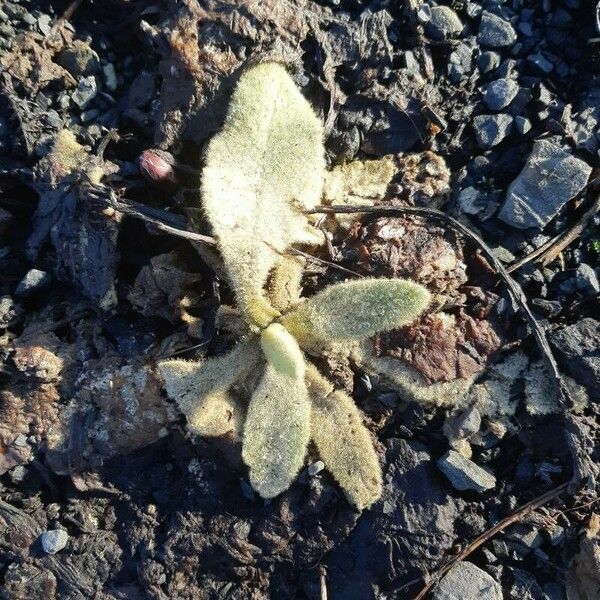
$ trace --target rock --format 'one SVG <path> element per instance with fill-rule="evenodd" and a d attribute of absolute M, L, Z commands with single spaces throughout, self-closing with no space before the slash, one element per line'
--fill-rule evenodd
<path fill-rule="evenodd" d="M 582 263 L 577 268 L 575 277 L 577 289 L 578 289 L 587 295 L 593 295 L 600 292 L 600 284 L 598 278 L 598 276 L 593 268 L 589 264 Z"/>
<path fill-rule="evenodd" d="M 421 24 L 426 24 L 431 20 L 432 16 L 432 9 L 430 5 L 426 3 L 422 3 L 418 8 L 417 13 L 417 18 Z"/>
<path fill-rule="evenodd" d="M 37 19 L 37 25 L 39 30 L 44 36 L 48 36 L 51 31 L 51 19 L 50 15 L 46 14 L 41 14 Z"/>
<path fill-rule="evenodd" d="M 75 91 L 72 93 L 71 97 L 73 101 L 79 108 L 83 109 L 97 96 L 97 85 L 95 76 L 91 75 L 80 80 Z"/>
<path fill-rule="evenodd" d="M 104 79 L 105 84 L 108 90 L 113 92 L 117 89 L 118 81 L 116 71 L 114 65 L 111 63 L 106 63 L 102 68 Z"/>
<path fill-rule="evenodd" d="M 582 160 L 573 156 L 561 148 L 545 140 L 541 140 L 535 143 L 532 151 L 522 171 L 509 187 L 505 203 L 500 212 L 498 217 L 508 224 L 521 229 L 533 227 L 541 229 L 556 215 L 560 208 L 581 191 L 586 185 L 592 168 Z"/>
<path fill-rule="evenodd" d="M 437 466 L 446 476 L 457 490 L 474 490 L 480 492 L 495 488 L 496 480 L 495 476 L 477 465 L 454 450 L 449 450 L 446 454 L 437 461 Z"/>
<path fill-rule="evenodd" d="M 472 407 L 467 410 L 455 416 L 449 417 L 444 424 L 443 430 L 448 439 L 467 439 L 472 435 L 479 431 L 481 424 L 481 415 L 476 407 Z"/>
<path fill-rule="evenodd" d="M 548 74 L 553 71 L 554 65 L 550 62 L 540 53 L 536 53 L 528 56 L 527 61 L 537 73 L 542 74 Z"/>
<path fill-rule="evenodd" d="M 100 63 L 97 53 L 90 47 L 89 43 L 79 40 L 75 40 L 72 45 L 62 50 L 57 57 L 56 62 L 62 66 L 73 75 L 76 79 L 96 73 L 99 69 Z"/>
<path fill-rule="evenodd" d="M 502 587 L 487 573 L 472 563 L 463 560 L 450 569 L 433 590 L 432 600 L 503 600 Z"/>
<path fill-rule="evenodd" d="M 463 25 L 457 14 L 450 8 L 446 6 L 435 6 L 431 8 L 431 17 L 425 29 L 427 35 L 433 39 L 438 40 L 445 40 L 456 36 L 463 30 Z"/>
<path fill-rule="evenodd" d="M 489 148 L 494 146 L 501 142 L 510 132 L 512 128 L 513 118 L 507 114 L 498 114 L 496 115 L 482 115 L 478 116 L 473 119 L 473 124 L 477 141 L 480 147 L 485 148 Z"/>
<path fill-rule="evenodd" d="M 484 102 L 490 110 L 499 111 L 509 105 L 518 93 L 519 87 L 517 83 L 511 79 L 497 79 L 499 80 L 493 81 L 486 86 L 484 92 Z"/>
<path fill-rule="evenodd" d="M 323 462 L 319 460 L 309 465 L 307 469 L 309 476 L 314 476 L 319 473 L 323 470 L 325 466 Z"/>
<path fill-rule="evenodd" d="M 31 269 L 19 283 L 15 291 L 15 295 L 22 298 L 30 296 L 39 291 L 45 288 L 49 285 L 51 277 L 50 274 L 44 271 L 36 269 Z"/>
<path fill-rule="evenodd" d="M 473 49 L 470 45 L 463 43 L 459 43 L 452 52 L 449 57 L 448 71 L 450 78 L 454 83 L 458 83 L 463 77 L 471 73 L 472 69 L 472 61 Z"/>
<path fill-rule="evenodd" d="M 9 212 L 5 210 L 0 207 L 0 233 L 3 233 L 13 221 L 14 219 L 13 215 Z"/>
<path fill-rule="evenodd" d="M 497 52 L 491 51 L 484 51 L 480 56 L 478 60 L 478 64 L 480 69 L 483 73 L 487 73 L 497 68 L 500 64 L 500 56 Z"/>
<path fill-rule="evenodd" d="M 19 315 L 21 311 L 19 307 L 15 305 L 13 299 L 9 296 L 0 296 L 0 328 L 6 327 Z"/>
<path fill-rule="evenodd" d="M 523 135 L 524 134 L 531 130 L 531 122 L 525 117 L 521 116 L 517 116 L 514 120 L 515 127 L 518 132 Z"/>
<path fill-rule="evenodd" d="M 481 18 L 478 36 L 478 40 L 482 46 L 492 48 L 499 48 L 511 46 L 515 43 L 517 38 L 515 30 L 509 22 L 494 14 L 484 11 Z"/>
<path fill-rule="evenodd" d="M 578 382 L 586 386 L 592 397 L 600 392 L 600 321 L 586 316 L 574 324 L 567 326 L 560 330 L 551 333 L 549 339 L 566 371 Z"/>
<path fill-rule="evenodd" d="M 59 529 L 45 531 L 41 536 L 41 542 L 43 551 L 48 554 L 55 554 L 65 547 L 69 538 L 68 534 L 65 530 Z"/>

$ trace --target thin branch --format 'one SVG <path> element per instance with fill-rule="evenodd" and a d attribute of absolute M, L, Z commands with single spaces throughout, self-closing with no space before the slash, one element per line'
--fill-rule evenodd
<path fill-rule="evenodd" d="M 543 357 L 545 363 L 552 377 L 559 401 L 566 407 L 568 395 L 565 390 L 557 364 L 544 332 L 528 305 L 526 297 L 520 286 L 510 275 L 503 265 L 484 241 L 462 223 L 447 214 L 435 209 L 416 207 L 395 207 L 391 208 L 367 206 L 317 206 L 307 214 L 342 214 L 361 213 L 376 217 L 394 217 L 410 215 L 442 222 L 450 226 L 477 245 L 505 283 L 511 296 L 521 309 L 533 333 L 537 345 Z"/>
<path fill-rule="evenodd" d="M 356 272 L 335 263 L 315 256 L 303 251 L 293 248 L 291 248 L 288 252 L 308 259 L 309 260 L 316 262 L 340 271 L 358 278 L 364 278 L 364 276 Z"/>
<path fill-rule="evenodd" d="M 511 263 L 506 269 L 510 273 L 532 261 L 540 262 L 545 266 L 551 262 L 567 247 L 582 234 L 591 219 L 600 209 L 600 194 L 572 226 L 568 228 L 529 254 Z"/>
<path fill-rule="evenodd" d="M 527 503 L 519 509 L 484 532 L 475 539 L 463 550 L 437 571 L 418 593 L 413 600 L 423 600 L 427 595 L 430 589 L 454 566 L 465 559 L 478 548 L 497 534 L 501 532 L 510 525 L 521 520 L 530 513 L 558 496 L 568 488 L 570 482 L 566 482 Z"/>

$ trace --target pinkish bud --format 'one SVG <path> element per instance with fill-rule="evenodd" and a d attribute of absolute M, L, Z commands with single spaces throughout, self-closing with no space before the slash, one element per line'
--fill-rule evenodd
<path fill-rule="evenodd" d="M 139 167 L 142 174 L 151 181 L 156 182 L 163 182 L 168 181 L 174 183 L 177 181 L 173 165 L 175 161 L 172 155 L 165 151 L 158 149 L 150 149 L 144 151 L 139 158 Z"/>

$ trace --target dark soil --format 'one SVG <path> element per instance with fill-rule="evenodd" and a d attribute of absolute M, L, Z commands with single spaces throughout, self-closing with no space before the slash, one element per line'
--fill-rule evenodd
<path fill-rule="evenodd" d="M 434 200 L 407 176 L 395 183 L 393 204 L 437 205 L 480 234 L 506 264 L 527 255 L 573 225 L 598 195 L 600 59 L 595 3 L 586 0 L 449 2 L 463 28 L 450 34 L 431 23 L 421 25 L 415 1 L 193 0 L 53 2 L 7 0 L 0 5 L 0 595 L 8 599 L 228 599 L 291 598 L 356 600 L 416 597 L 426 581 L 469 542 L 533 498 L 569 480 L 570 488 L 471 553 L 467 558 L 500 584 L 505 599 L 566 599 L 565 580 L 592 600 L 598 574 L 579 556 L 580 542 L 598 504 L 598 400 L 600 389 L 599 217 L 591 216 L 579 237 L 545 265 L 532 261 L 513 272 L 548 337 L 570 391 L 567 405 L 547 415 L 532 409 L 524 370 L 508 386 L 514 414 L 485 424 L 473 446 L 473 461 L 495 473 L 496 488 L 483 492 L 457 490 L 436 464 L 449 448 L 447 411 L 393 398 L 383 383 L 356 370 L 335 374 L 350 389 L 378 439 L 384 474 L 384 496 L 364 514 L 355 512 L 325 470 L 311 477 L 305 468 L 291 488 L 273 501 L 263 502 L 249 486 L 238 446 L 225 439 L 209 441 L 188 437 L 183 419 L 163 392 L 150 367 L 169 355 L 192 359 L 221 352 L 231 341 L 214 326 L 218 304 L 233 302 L 226 284 L 189 242 L 146 222 L 106 209 L 111 197 L 142 204 L 164 222 L 194 222 L 198 231 L 208 233 L 198 214 L 198 177 L 204 145 L 221 124 L 232 84 L 248 61 L 283 60 L 325 122 L 328 163 L 427 150 L 444 159 L 451 172 L 450 191 Z M 426 221 L 423 229 L 457 247 L 467 266 L 466 279 L 434 284 L 448 289 L 464 329 L 452 337 L 436 337 L 453 359 L 433 364 L 425 342 L 431 322 L 382 343 L 382 353 L 403 357 L 384 344 L 407 345 L 420 338 L 419 354 L 408 352 L 431 380 L 445 380 L 483 370 L 520 349 L 533 365 L 542 356 L 502 281 L 472 245 Z M 567 200 L 542 229 L 519 229 L 498 218 L 508 187 L 522 170 L 537 139 L 563 147 L 592 168 L 587 187 Z M 360 273 L 411 276 L 407 264 L 382 252 L 371 220 L 333 240 L 333 260 Z M 63 180 L 48 153 L 59 130 L 67 128 L 91 151 L 74 179 Z M 479 27 L 485 9 L 514 24 L 515 40 L 497 48 L 486 47 Z M 519 82 L 519 92 L 500 113 L 486 105 L 485 85 L 503 77 Z M 510 115 L 512 128 L 496 145 L 483 144 L 478 115 Z M 320 264 L 306 274 L 306 289 L 312 291 L 343 275 Z M 42 533 L 56 528 L 68 531 L 67 545 L 52 555 L 42 543 Z M 411 252 L 441 246 L 405 241 Z M 102 186 L 92 182 L 95 167 L 103 172 Z M 143 151 L 164 150 L 139 162 Z M 379 263 L 365 260 L 364 247 Z"/>

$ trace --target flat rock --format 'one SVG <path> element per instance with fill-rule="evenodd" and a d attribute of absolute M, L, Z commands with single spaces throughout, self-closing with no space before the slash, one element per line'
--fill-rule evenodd
<path fill-rule="evenodd" d="M 484 11 L 481 18 L 478 36 L 478 40 L 482 46 L 490 48 L 498 48 L 511 46 L 517 41 L 517 35 L 512 25 L 504 19 L 490 12 Z"/>
<path fill-rule="evenodd" d="M 449 450 L 445 455 L 438 460 L 437 465 L 439 469 L 443 472 L 455 488 L 459 490 L 473 490 L 481 492 L 494 488 L 496 484 L 496 479 L 494 475 L 477 465 L 454 450 Z"/>
<path fill-rule="evenodd" d="M 502 600 L 503 596 L 501 586 L 487 573 L 472 563 L 465 561 L 458 563 L 445 575 L 434 589 L 432 596 L 433 600 Z"/>
<path fill-rule="evenodd" d="M 431 10 L 431 17 L 426 26 L 426 33 L 433 39 L 438 40 L 442 40 L 457 36 L 462 31 L 463 25 L 457 14 L 450 8 L 446 6 L 434 6 Z"/>
<path fill-rule="evenodd" d="M 549 339 L 565 369 L 575 380 L 587 387 L 592 396 L 600 392 L 600 321 L 587 317 L 574 324 L 567 326 L 560 330 L 550 334 Z"/>
<path fill-rule="evenodd" d="M 587 163 L 548 141 L 542 140 L 535 143 L 532 151 L 522 171 L 511 184 L 508 189 L 505 203 L 498 216 L 508 224 L 521 229 L 534 228 L 542 229 L 564 205 L 585 187 L 592 169 Z"/>
<path fill-rule="evenodd" d="M 43 551 L 48 554 L 55 554 L 64 548 L 68 542 L 69 536 L 65 530 L 59 529 L 45 531 L 41 536 L 41 542 Z"/>
<path fill-rule="evenodd" d="M 489 109 L 497 111 L 502 109 L 509 105 L 518 93 L 519 87 L 516 81 L 507 78 L 503 78 L 491 82 L 484 88 L 484 102 Z"/>
<path fill-rule="evenodd" d="M 512 128 L 513 120 L 512 116 L 505 114 L 498 114 L 496 115 L 479 115 L 473 119 L 473 124 L 477 141 L 480 147 L 485 148 L 489 148 L 494 146 L 501 142 L 510 132 Z"/>
<path fill-rule="evenodd" d="M 15 291 L 15 295 L 18 297 L 27 297 L 47 287 L 50 282 L 51 276 L 47 272 L 37 269 L 31 269 L 19 283 Z"/>

